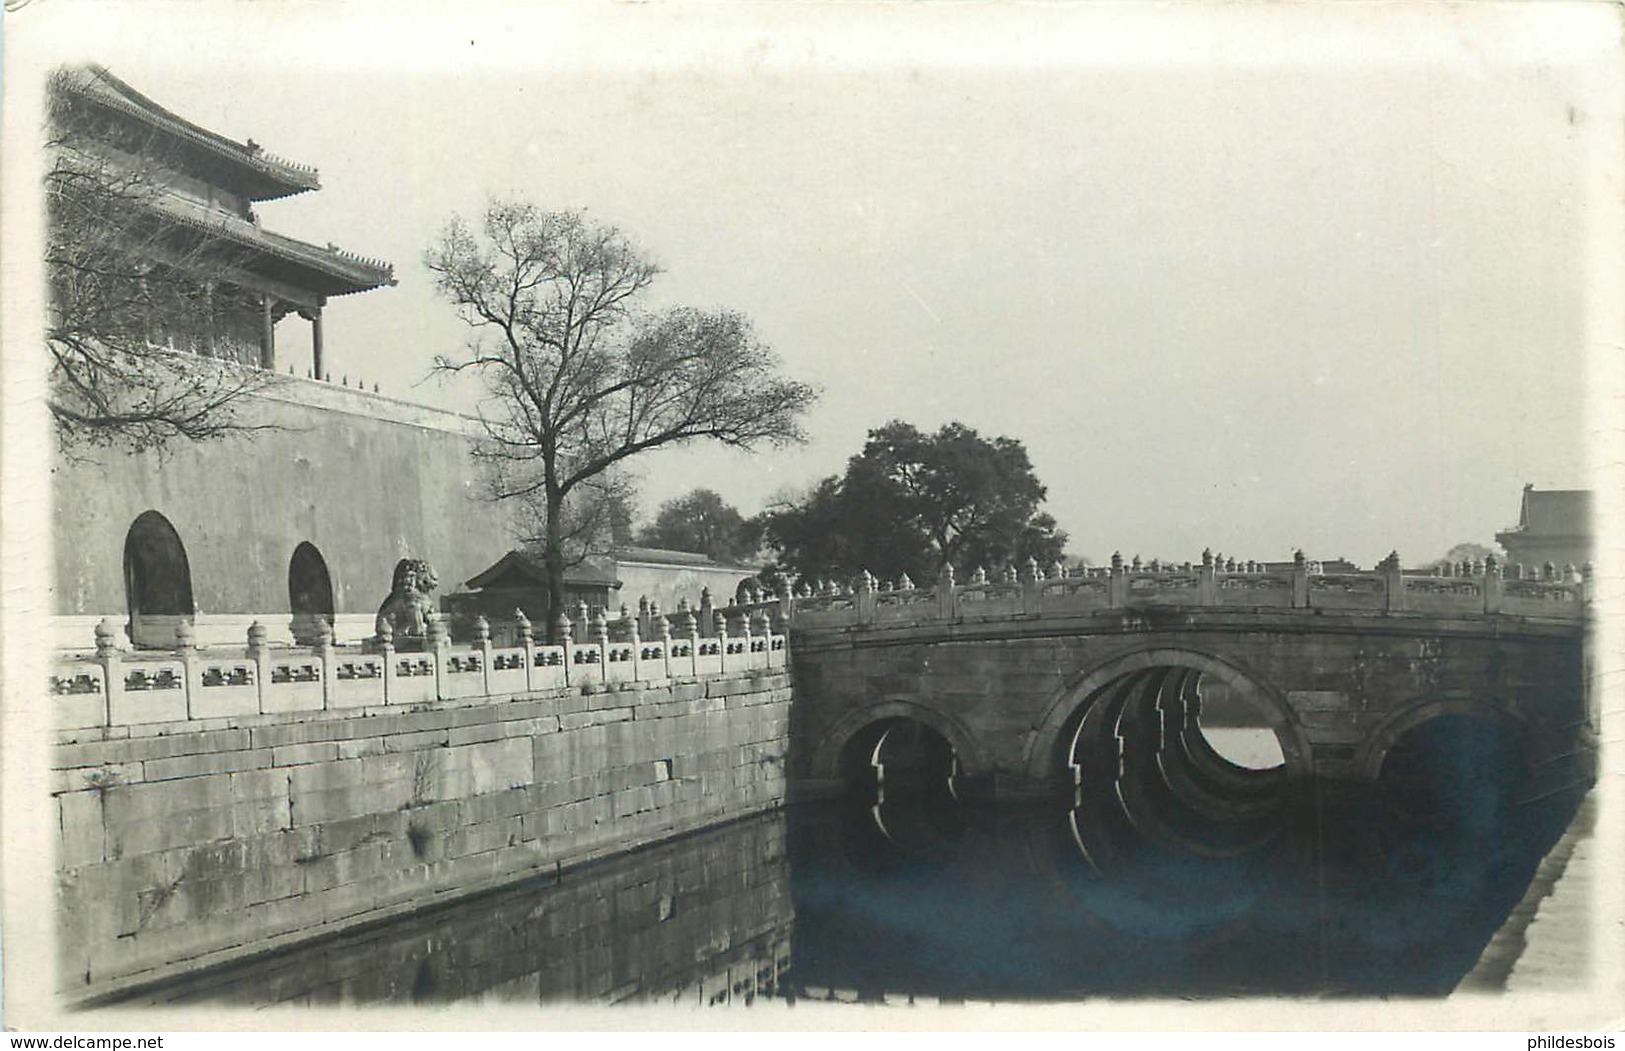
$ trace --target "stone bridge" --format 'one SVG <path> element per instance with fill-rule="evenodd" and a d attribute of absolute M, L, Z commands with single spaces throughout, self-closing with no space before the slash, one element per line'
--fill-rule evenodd
<path fill-rule="evenodd" d="M 1576 572 L 1506 573 L 1495 564 L 1459 567 L 1448 576 L 1404 573 L 1394 555 L 1372 572 L 1324 573 L 1300 556 L 1286 568 L 1228 564 L 1115 565 L 1078 576 L 1029 568 L 1020 577 L 955 584 L 950 574 L 930 588 L 882 587 L 865 576 L 855 589 L 795 598 L 790 639 L 795 682 L 790 761 L 791 785 L 803 795 L 825 794 L 879 766 L 887 728 L 924 726 L 951 746 L 959 784 L 981 784 L 1001 796 L 1051 792 L 1087 783 L 1092 768 L 1124 766 L 1137 744 L 1156 760 L 1158 790 L 1204 797 L 1202 786 L 1228 786 L 1231 804 L 1270 778 L 1375 782 L 1392 756 L 1438 736 L 1483 746 L 1458 758 L 1469 770 L 1508 764 L 1533 774 L 1535 792 L 1573 785 L 1589 776 L 1583 756 L 1589 721 L 1583 650 L 1587 581 Z M 1199 731 L 1205 703 L 1218 721 L 1273 730 L 1285 770 L 1248 771 L 1216 756 Z"/>

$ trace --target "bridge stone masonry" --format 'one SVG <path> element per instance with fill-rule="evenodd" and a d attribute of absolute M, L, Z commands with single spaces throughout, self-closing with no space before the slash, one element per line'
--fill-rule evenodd
<path fill-rule="evenodd" d="M 1245 806 L 1247 786 L 1261 780 L 1215 755 L 1193 731 L 1205 703 L 1257 714 L 1253 724 L 1275 732 L 1288 778 L 1355 783 L 1374 781 L 1401 742 L 1446 716 L 1484 723 L 1518 741 L 1518 761 L 1534 775 L 1527 791 L 1562 791 L 1591 778 L 1584 648 L 1589 570 L 1504 571 L 1493 559 L 1424 575 L 1402 571 L 1396 554 L 1369 572 L 1326 573 L 1299 553 L 1284 569 L 1205 555 L 1200 562 L 1174 565 L 1113 558 L 1111 566 L 1067 573 L 1059 566 L 955 583 L 951 569 L 931 587 L 917 587 L 905 577 L 889 588 L 864 573 L 851 588 L 826 587 L 796 596 L 789 631 L 797 684 L 791 727 L 791 791 L 802 797 L 832 794 L 879 762 L 879 735 L 902 719 L 931 728 L 953 747 L 959 783 L 1010 798 L 1054 793 L 1090 783 L 1090 762 L 1125 765 L 1137 739 L 1159 749 L 1159 791 L 1190 795 L 1203 781 L 1242 789 L 1208 804 Z M 1173 744 L 1185 761 L 1180 771 L 1163 759 Z"/>

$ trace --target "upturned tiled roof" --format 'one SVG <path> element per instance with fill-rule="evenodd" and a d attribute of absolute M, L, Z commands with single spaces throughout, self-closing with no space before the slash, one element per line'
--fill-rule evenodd
<path fill-rule="evenodd" d="M 59 82 L 63 88 L 80 97 L 136 120 L 191 147 L 195 148 L 232 167 L 253 200 L 269 200 L 320 188 L 317 169 L 272 155 L 253 143 L 239 143 L 193 123 L 158 104 L 99 65 L 88 64 L 64 70 Z"/>
<path fill-rule="evenodd" d="M 269 255 L 300 271 L 303 283 L 329 296 L 358 292 L 396 283 L 391 264 L 345 251 L 333 245 L 322 247 L 268 231 L 243 218 L 177 195 L 167 194 L 155 199 L 154 207 L 168 219 Z"/>

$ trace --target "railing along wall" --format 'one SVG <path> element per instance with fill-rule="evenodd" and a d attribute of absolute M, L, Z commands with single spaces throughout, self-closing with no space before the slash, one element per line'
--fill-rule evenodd
<path fill-rule="evenodd" d="M 1056 563 L 1047 573 L 1031 559 L 1020 573 L 1011 567 L 996 581 L 980 570 L 965 583 L 957 583 L 950 566 L 932 587 L 918 587 L 905 576 L 890 585 L 862 572 L 851 585 L 806 586 L 780 602 L 786 615 L 797 628 L 829 628 L 963 622 L 1047 616 L 1078 616 L 1107 611 L 1177 607 L 1297 610 L 1379 614 L 1408 613 L 1466 616 L 1495 614 L 1577 621 L 1585 615 L 1591 570 L 1547 565 L 1533 572 L 1517 565 L 1509 572 L 1493 557 L 1423 574 L 1404 572 L 1395 553 L 1370 571 L 1328 572 L 1298 552 L 1288 567 L 1217 558 L 1206 551 L 1200 561 L 1180 563 L 1127 561 L 1115 554 L 1109 567 L 1068 569 Z"/>
<path fill-rule="evenodd" d="M 516 616 L 517 645 L 494 646 L 486 618 L 477 618 L 471 643 L 453 644 L 439 615 L 429 618 L 427 637 L 398 647 L 386 623 L 378 637 L 365 647 L 337 647 L 324 623 L 314 647 L 273 646 L 257 621 L 241 647 L 197 647 L 189 620 L 177 621 L 174 649 L 126 651 L 117 643 L 121 632 L 106 618 L 95 629 L 95 652 L 58 654 L 50 680 L 60 728 L 79 728 L 193 720 L 284 712 L 364 708 L 636 682 L 654 682 L 785 666 L 787 653 L 782 624 L 775 628 L 765 608 L 715 610 L 705 634 L 701 618 L 681 603 L 675 616 L 651 618 L 648 636 L 633 617 L 611 620 L 601 611 L 582 626 L 561 615 L 554 627 L 560 644 L 538 642 L 522 613 Z"/>

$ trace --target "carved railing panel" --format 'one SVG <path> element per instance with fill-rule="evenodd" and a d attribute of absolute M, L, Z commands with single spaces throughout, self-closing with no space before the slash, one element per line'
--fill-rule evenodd
<path fill-rule="evenodd" d="M 694 674 L 700 676 L 718 674 L 723 670 L 723 660 L 722 645 L 720 639 L 701 637 L 694 646 Z"/>
<path fill-rule="evenodd" d="M 396 653 L 389 665 L 389 677 L 386 684 L 387 704 L 393 705 L 426 703 L 437 698 L 438 690 L 435 659 L 433 654 L 417 653 Z"/>
<path fill-rule="evenodd" d="M 376 706 L 385 704 L 385 667 L 382 657 L 375 655 L 365 655 L 347 652 L 331 657 L 332 672 L 329 679 L 326 708 L 347 708 Z"/>
<path fill-rule="evenodd" d="M 637 675 L 634 660 L 635 649 L 629 643 L 612 643 L 602 649 L 604 661 L 602 672 L 604 681 L 609 682 L 633 681 Z"/>
<path fill-rule="evenodd" d="M 1504 613 L 1534 617 L 1549 617 L 1572 619 L 1578 617 L 1583 606 L 1582 592 L 1579 585 L 1572 583 L 1525 580 L 1506 580 L 1501 585 L 1500 609 Z"/>
<path fill-rule="evenodd" d="M 437 686 L 438 697 L 451 699 L 481 696 L 487 693 L 485 674 L 486 667 L 485 654 L 480 651 L 449 650 L 439 659 L 440 681 Z"/>
<path fill-rule="evenodd" d="M 1125 605 L 1131 607 L 1171 605 L 1199 605 L 1199 577 L 1194 573 L 1130 573 L 1126 575 Z"/>
<path fill-rule="evenodd" d="M 1271 573 L 1248 573 L 1230 574 L 1217 575 L 1214 584 L 1215 604 L 1222 607 L 1262 607 L 1293 608 L 1293 583 L 1291 576 Z"/>
<path fill-rule="evenodd" d="M 1382 577 L 1371 574 L 1321 574 L 1308 576 L 1307 596 L 1309 608 L 1332 610 L 1363 610 L 1379 612 L 1385 608 L 1386 582 Z"/>
<path fill-rule="evenodd" d="M 566 648 L 561 645 L 541 645 L 535 647 L 531 657 L 529 688 L 533 690 L 542 690 L 560 688 L 566 685 L 568 680 L 568 667 L 566 663 Z"/>
<path fill-rule="evenodd" d="M 1069 576 L 1047 579 L 1039 583 L 1038 589 L 1040 605 L 1039 612 L 1044 615 L 1064 615 L 1085 614 L 1110 608 L 1111 598 L 1110 579 L 1103 576 Z"/>
<path fill-rule="evenodd" d="M 522 693 L 529 689 L 529 678 L 527 666 L 527 652 L 523 647 L 492 648 L 488 653 L 489 660 L 486 673 L 486 692 L 491 695 L 501 695 Z"/>
<path fill-rule="evenodd" d="M 968 621 L 1002 619 L 1023 615 L 1026 611 L 1023 586 L 1019 583 L 995 582 L 966 584 L 956 589 L 959 614 L 962 620 Z"/>
<path fill-rule="evenodd" d="M 321 710 L 324 706 L 325 691 L 324 686 L 325 665 L 322 658 L 312 653 L 274 657 L 267 661 L 268 671 L 261 690 L 260 711 L 265 712 L 311 710 Z"/>
<path fill-rule="evenodd" d="M 877 624 L 892 623 L 908 623 L 937 619 L 938 599 L 934 589 L 922 588 L 905 589 L 875 593 L 872 622 Z"/>
<path fill-rule="evenodd" d="M 1404 594 L 1404 609 L 1411 612 L 1445 614 L 1482 613 L 1485 609 L 1483 588 L 1480 583 L 1473 579 L 1424 576 L 1407 576 L 1401 578 Z"/>

